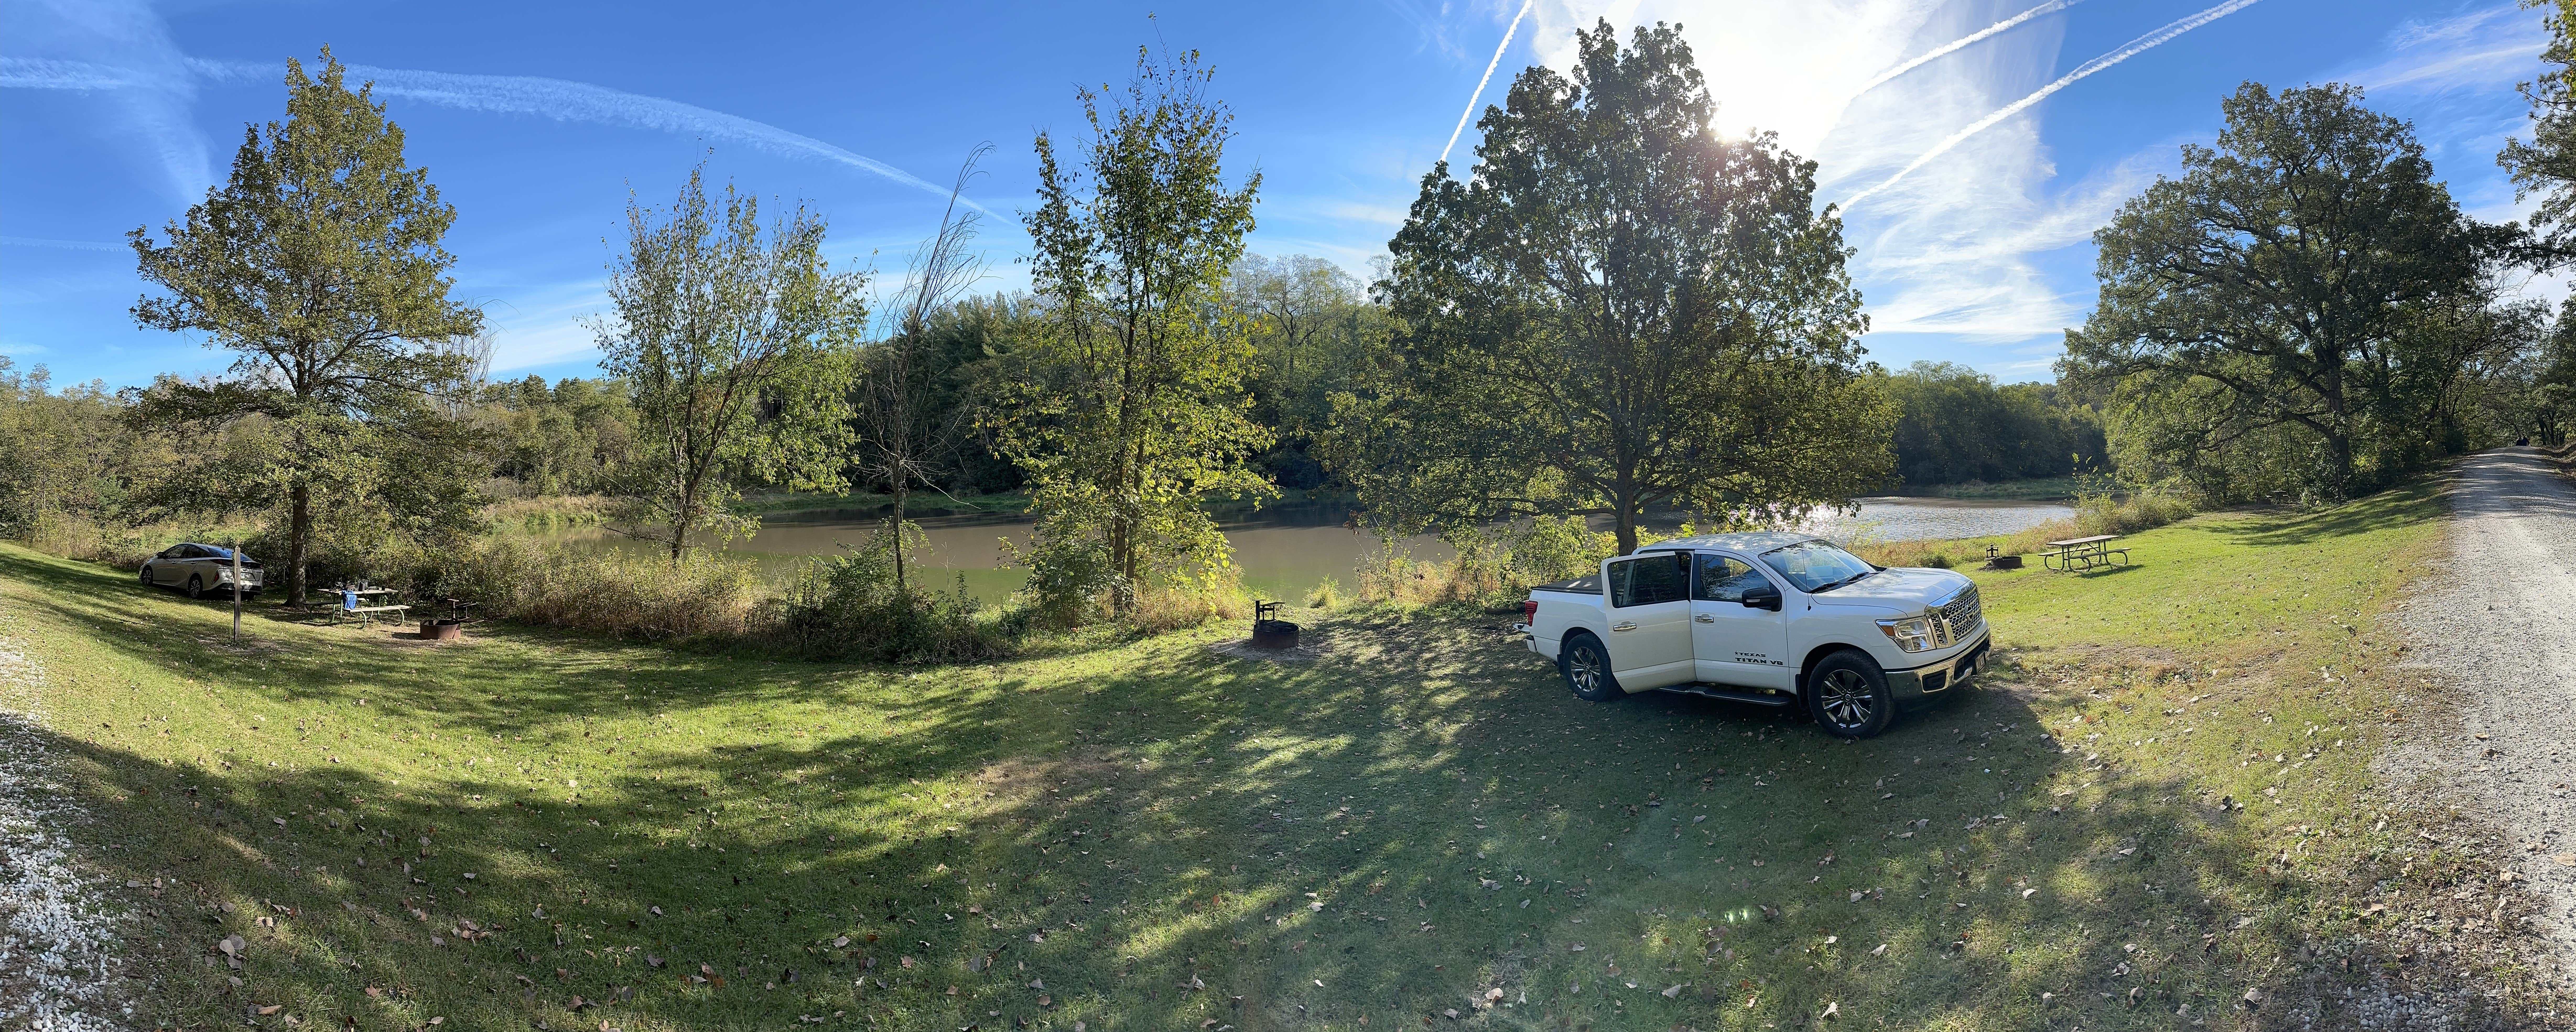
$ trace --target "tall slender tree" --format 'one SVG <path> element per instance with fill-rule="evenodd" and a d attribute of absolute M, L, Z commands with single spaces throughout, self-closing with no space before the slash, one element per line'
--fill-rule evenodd
<path fill-rule="evenodd" d="M 166 242 L 156 242 L 141 227 L 128 234 L 143 277 L 166 292 L 139 300 L 132 313 L 140 326 L 204 334 L 208 345 L 234 352 L 225 375 L 198 383 L 165 378 L 148 392 L 137 417 L 150 421 L 220 425 L 255 417 L 276 421 L 282 444 L 270 465 L 268 480 L 284 495 L 286 593 L 292 602 L 305 597 L 317 506 L 353 500 L 392 484 L 383 458 L 428 430 L 429 399 L 465 376 L 469 362 L 444 344 L 480 330 L 480 311 L 450 298 L 452 257 L 440 243 L 457 216 L 422 170 L 405 163 L 404 136 L 364 84 L 354 93 L 345 86 L 345 68 L 324 48 L 317 78 L 289 59 L 287 119 L 247 129 L 228 180 L 165 229 Z M 453 510 L 463 496 L 396 485 L 400 497 L 434 497 Z"/>
<path fill-rule="evenodd" d="M 728 184 L 721 209 L 709 204 L 701 168 L 693 169 L 673 208 L 661 219 L 630 198 L 628 250 L 614 262 L 608 290 L 617 312 L 594 326 L 606 369 L 631 390 L 637 417 L 627 490 L 676 565 L 686 557 L 692 534 L 709 529 L 726 540 L 756 532 L 758 520 L 730 508 L 747 482 L 816 490 L 841 490 L 855 347 L 866 326 L 863 273 L 834 273 L 822 254 L 825 221 L 800 206 L 762 233 L 756 198 L 740 195 Z"/>
<path fill-rule="evenodd" d="M 1061 163 L 1053 133 L 1037 135 L 1040 208 L 1023 219 L 1034 241 L 1032 277 L 1050 312 L 1049 330 L 1017 355 L 1030 374 L 1017 386 L 1001 428 L 1002 443 L 1027 471 L 1040 517 L 1037 579 L 1071 593 L 1106 587 L 1123 613 L 1146 576 L 1174 563 L 1223 567 L 1229 553 L 1200 503 L 1212 494 L 1263 494 L 1271 488 L 1243 462 L 1269 435 L 1248 418 L 1247 376 L 1253 352 L 1225 291 L 1226 272 L 1242 252 L 1260 176 L 1226 187 L 1220 161 L 1232 133 L 1229 109 L 1206 95 L 1212 75 L 1194 51 L 1159 62 L 1141 48 L 1135 75 L 1124 91 L 1079 90 L 1090 138 L 1079 144 L 1079 166 Z M 1097 566 L 1105 578 L 1057 574 Z"/>
<path fill-rule="evenodd" d="M 903 545 L 909 496 L 916 487 L 933 487 L 951 470 L 961 442 L 974 425 L 970 407 L 938 404 L 952 387 L 942 382 L 932 334 L 932 318 L 983 277 L 981 258 L 968 250 L 979 226 L 978 211 L 960 206 L 963 191 L 990 145 L 978 145 L 960 169 L 938 231 L 916 250 L 885 339 L 865 349 L 856 401 L 858 447 L 853 463 L 865 478 L 888 491 L 893 499 L 891 524 L 895 534 L 892 563 L 897 593 L 908 592 L 908 550 Z"/>

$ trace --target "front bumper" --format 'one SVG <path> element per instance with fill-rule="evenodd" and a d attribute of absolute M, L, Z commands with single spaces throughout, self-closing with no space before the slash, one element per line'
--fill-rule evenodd
<path fill-rule="evenodd" d="M 1959 654 L 1948 660 L 1909 670 L 1885 672 L 1887 683 L 1901 710 L 1910 711 L 1922 709 L 1938 703 L 1952 690 L 1972 681 L 1982 673 L 1990 651 L 1990 629 L 1980 627 L 1975 641 Z"/>

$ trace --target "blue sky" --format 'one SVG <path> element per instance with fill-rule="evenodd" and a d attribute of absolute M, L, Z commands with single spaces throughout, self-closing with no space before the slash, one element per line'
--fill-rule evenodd
<path fill-rule="evenodd" d="M 1846 204 L 1854 273 L 1872 314 L 1871 356 L 1892 366 L 1926 358 L 1963 362 L 2008 380 L 2045 379 L 2062 336 L 2093 304 L 2091 229 L 2218 127 L 2218 100 L 2240 83 L 2358 82 L 2374 107 L 2410 119 L 2461 204 L 2490 220 L 2521 212 L 2493 156 L 2526 122 L 2514 85 L 2539 69 L 2540 16 L 2507 0 L 1447 0 L 1328 0 L 1295 4 L 867 3 L 711 5 L 0 0 L 0 355 L 113 387 L 221 369 L 226 357 L 191 339 L 135 328 L 126 311 L 143 289 L 121 235 L 175 218 L 225 172 L 246 123 L 280 117 L 283 62 L 328 46 L 373 76 L 410 149 L 461 215 L 449 239 L 461 295 L 487 307 L 502 373 L 576 376 L 594 371 L 588 319 L 606 308 L 600 282 L 629 192 L 664 205 L 696 161 L 762 197 L 804 201 L 829 218 L 834 260 L 878 269 L 890 291 L 912 244 L 936 228 L 943 185 L 977 143 L 996 147 L 968 196 L 994 214 L 983 235 L 997 290 L 1023 284 L 1018 212 L 1033 205 L 1032 134 L 1078 127 L 1075 84 L 1124 81 L 1140 43 L 1201 50 L 1238 119 L 1229 165 L 1264 174 L 1256 252 L 1321 255 L 1365 278 L 1518 15 L 1484 103 L 1528 64 L 1565 65 L 1576 26 L 1680 21 L 1719 102 L 1718 129 L 1765 128 L 1820 165 L 1820 200 Z M 1477 138 L 1471 124 L 1452 159 L 1463 171 Z"/>

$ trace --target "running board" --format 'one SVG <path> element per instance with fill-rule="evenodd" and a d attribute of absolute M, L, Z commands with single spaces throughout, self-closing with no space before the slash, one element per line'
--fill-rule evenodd
<path fill-rule="evenodd" d="M 1784 708 L 1793 704 L 1795 697 L 1785 693 L 1767 693 L 1759 690 L 1724 687 L 1699 683 L 1666 687 L 1658 690 L 1673 693 L 1776 708 Z"/>

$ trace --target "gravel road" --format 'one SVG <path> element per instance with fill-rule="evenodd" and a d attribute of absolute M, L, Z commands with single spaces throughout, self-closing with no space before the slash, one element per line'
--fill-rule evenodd
<path fill-rule="evenodd" d="M 2451 564 L 2401 616 L 2420 661 L 2463 693 L 2456 741 L 2419 742 L 2396 760 L 2406 774 L 2430 773 L 2436 783 L 2482 811 L 2516 843 L 2523 859 L 2515 866 L 2545 898 L 2547 931 L 2560 947 L 2562 986 L 2576 968 L 2576 484 L 2559 475 L 2534 448 L 2510 447 L 2470 455 L 2462 461 L 2451 503 Z"/>
<path fill-rule="evenodd" d="M 61 829 L 76 816 L 61 802 L 63 795 L 46 763 L 46 738 L 26 712 L 34 709 L 45 673 L 14 641 L 0 636 L 0 1028 L 53 1032 L 117 1032 L 132 1009 L 119 1000 L 115 978 L 120 966 L 115 910 L 100 884 L 86 875 Z"/>

